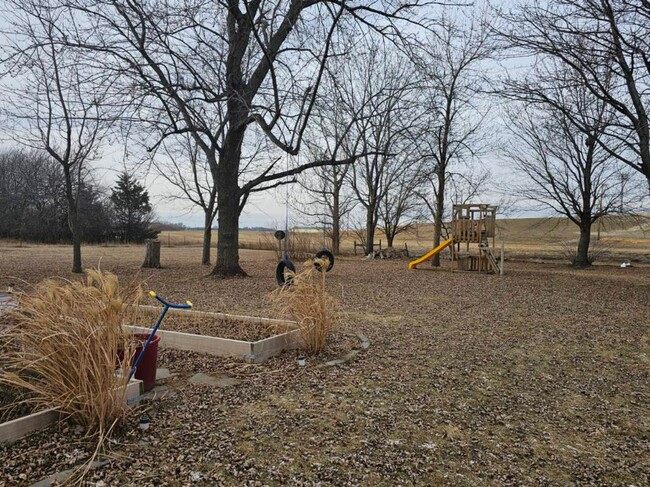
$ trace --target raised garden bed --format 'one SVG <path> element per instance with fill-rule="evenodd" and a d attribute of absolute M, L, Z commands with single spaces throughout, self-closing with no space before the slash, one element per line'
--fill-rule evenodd
<path fill-rule="evenodd" d="M 176 349 L 192 351 L 221 356 L 238 357 L 256 364 L 284 350 L 296 348 L 301 334 L 295 322 L 266 318 L 206 312 L 170 309 L 158 332 L 161 346 Z M 127 327 L 132 331 L 139 333 L 149 333 L 160 312 L 160 307 L 140 306 L 143 312 L 138 324 Z"/>
<path fill-rule="evenodd" d="M 15 418 L 0 424 L 0 443 L 10 443 L 30 434 L 45 428 L 57 422 L 61 418 L 57 408 L 53 408 L 42 411 Z M 127 387 L 126 395 L 125 399 L 128 405 L 136 401 L 133 401 L 142 394 L 142 381 L 133 379 Z"/>
<path fill-rule="evenodd" d="M 22 403 L 29 393 L 18 388 L 4 384 L 0 386 L 0 443 L 11 443 L 23 437 L 56 423 L 60 418 L 60 414 L 57 408 L 52 408 L 39 411 L 35 411 L 34 405 L 27 403 Z M 127 387 L 125 399 L 128 405 L 134 403 L 142 393 L 142 381 L 133 379 Z M 3 365 L 2 354 L 7 352 L 8 343 L 3 339 L 3 330 L 12 325 L 7 315 L 0 315 L 0 371 Z"/>

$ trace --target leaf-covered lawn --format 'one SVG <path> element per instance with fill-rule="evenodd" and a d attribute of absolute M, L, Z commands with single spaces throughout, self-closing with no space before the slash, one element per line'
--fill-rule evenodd
<path fill-rule="evenodd" d="M 159 361 L 177 375 L 165 381 L 169 392 L 151 405 L 152 428 L 145 433 L 134 427 L 120 436 L 113 448 L 115 460 L 91 473 L 91 481 L 114 485 L 568 485 L 646 485 L 650 483 L 650 267 L 622 269 L 611 265 L 579 272 L 562 266 L 507 263 L 505 277 L 429 270 L 407 271 L 405 261 L 373 261 L 341 257 L 329 278 L 330 291 L 341 301 L 347 323 L 326 358 L 310 358 L 306 368 L 299 368 L 292 352 L 256 366 L 225 359 L 164 350 Z M 275 287 L 273 253 L 242 252 L 242 264 L 252 277 L 227 281 L 206 277 L 210 269 L 199 265 L 200 249 L 162 249 L 163 270 L 140 272 L 148 286 L 171 299 L 192 299 L 197 309 L 268 315 L 263 296 Z M 26 485 L 82 462 L 89 449 L 72 427 L 49 430 L 0 450 L 0 485 Z M 55 274 L 69 276 L 70 252 L 66 247 L 28 247 L 0 255 L 0 276 L 12 275 L 31 281 Z M 125 279 L 136 276 L 145 253 L 142 248 L 88 247 L 85 251 L 86 265 L 98 263 Z M 371 348 L 343 366 L 317 368 L 319 364 L 355 345 L 350 336 L 358 329 L 370 338 Z M 239 384 L 224 388 L 190 384 L 187 379 L 197 372 L 238 378 Z M 0 290 L 10 281 L 0 277 Z"/>

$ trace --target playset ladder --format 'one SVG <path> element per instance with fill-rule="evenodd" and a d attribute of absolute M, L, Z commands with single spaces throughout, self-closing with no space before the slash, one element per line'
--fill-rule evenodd
<path fill-rule="evenodd" d="M 483 243 L 479 245 L 480 251 L 484 254 L 493 270 L 496 274 L 500 274 L 500 267 L 489 245 Z"/>

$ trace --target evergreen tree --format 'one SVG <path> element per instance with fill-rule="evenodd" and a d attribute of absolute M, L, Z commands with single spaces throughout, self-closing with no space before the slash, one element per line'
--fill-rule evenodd
<path fill-rule="evenodd" d="M 82 234 L 81 237 L 83 242 L 93 243 L 104 242 L 110 240 L 113 225 L 112 218 L 112 208 L 107 196 L 101 188 L 89 182 L 82 184 L 79 193 L 79 221 Z"/>
<path fill-rule="evenodd" d="M 115 186 L 112 190 L 111 201 L 113 205 L 114 217 L 114 229 L 116 234 L 122 241 L 140 243 L 149 238 L 155 238 L 158 233 L 150 227 L 153 218 L 152 209 L 146 189 L 134 178 L 124 171 L 119 177 Z"/>

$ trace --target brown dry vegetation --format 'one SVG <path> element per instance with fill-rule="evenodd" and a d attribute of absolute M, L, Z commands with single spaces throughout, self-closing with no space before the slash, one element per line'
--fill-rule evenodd
<path fill-rule="evenodd" d="M 81 425 L 90 433 L 98 433 L 100 443 L 106 434 L 126 416 L 124 397 L 128 380 L 128 363 L 117 360 L 118 349 L 127 357 L 132 350 L 129 338 L 122 330 L 121 323 L 138 315 L 138 303 L 143 291 L 136 287 L 120 286 L 116 276 L 92 269 L 87 272 L 86 281 L 46 280 L 38 284 L 31 293 L 20 296 L 20 306 L 9 317 L 12 321 L 0 334 L 0 386 L 29 391 L 24 400 L 36 410 L 58 408 L 64 417 Z M 122 373 L 116 377 L 116 365 Z"/>
<path fill-rule="evenodd" d="M 305 261 L 296 273 L 292 272 L 286 284 L 271 293 L 268 300 L 272 310 L 279 318 L 295 321 L 300 330 L 301 342 L 298 347 L 307 354 L 317 355 L 326 349 L 328 340 L 333 331 L 340 327 L 339 321 L 338 301 L 331 296 L 327 289 L 327 269 L 330 263 L 328 258 Z"/>
<path fill-rule="evenodd" d="M 164 350 L 160 362 L 178 375 L 168 380 L 169 393 L 151 406 L 152 426 L 146 434 L 134 427 L 114 447 L 116 458 L 91 474 L 91 480 L 111 485 L 355 485 L 378 486 L 413 485 L 650 485 L 650 267 L 599 266 L 578 272 L 563 265 L 509 263 L 504 277 L 438 270 L 407 271 L 405 261 L 371 261 L 349 257 L 339 259 L 328 277 L 328 289 L 340 302 L 349 331 L 362 330 L 373 344 L 355 360 L 337 367 L 315 367 L 325 359 L 311 358 L 306 368 L 297 367 L 294 353 L 286 353 L 258 366 L 231 360 Z M 209 268 L 198 265 L 200 248 L 162 248 L 163 270 L 139 271 L 145 249 L 137 247 L 84 247 L 85 265 L 97 264 L 127 280 L 139 272 L 151 288 L 174 300 L 192 299 L 197 309 L 269 316 L 263 297 L 274 288 L 275 257 L 272 252 L 241 251 L 242 264 L 252 277 L 227 280 L 208 278 Z M 46 475 L 83 462 L 91 449 L 72 428 L 52 429 L 0 449 L 0 485 L 28 485 Z M 71 249 L 57 246 L 35 246 L 28 248 L 0 247 L 0 289 L 17 280 L 4 277 L 10 275 L 34 282 L 52 275 L 69 276 Z M 240 384 L 227 388 L 193 385 L 186 379 L 196 372 L 236 377 Z"/>

